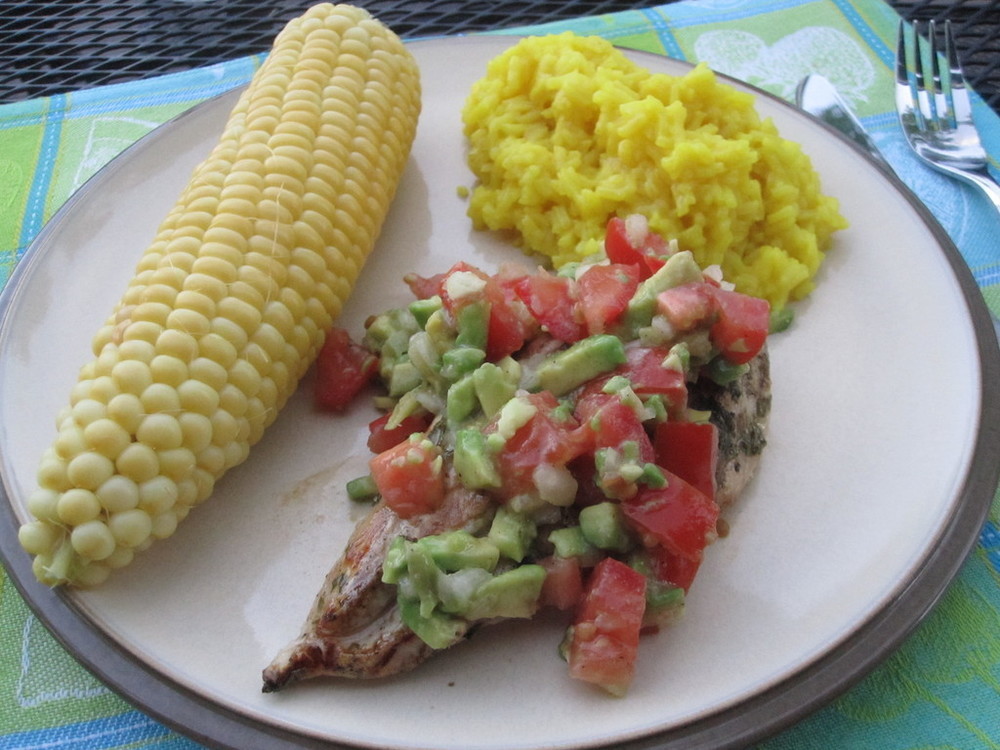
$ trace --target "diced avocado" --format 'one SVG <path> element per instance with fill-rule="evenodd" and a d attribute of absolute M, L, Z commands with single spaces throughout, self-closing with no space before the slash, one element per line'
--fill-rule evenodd
<path fill-rule="evenodd" d="M 647 579 L 647 585 L 646 596 L 648 609 L 658 612 L 669 609 L 674 609 L 684 604 L 685 594 L 683 589 L 668 583 Z"/>
<path fill-rule="evenodd" d="M 635 481 L 655 489 L 661 489 L 667 486 L 667 480 L 661 468 L 653 463 L 645 463 L 642 467 L 642 473 L 637 477 Z"/>
<path fill-rule="evenodd" d="M 429 616 L 437 604 L 437 579 L 442 573 L 434 561 L 430 551 L 427 546 L 416 544 L 407 544 L 405 551 L 408 587 L 411 593 L 419 601 L 420 615 Z"/>
<path fill-rule="evenodd" d="M 415 365 L 408 358 L 403 357 L 393 363 L 387 377 L 382 378 L 387 381 L 388 392 L 391 397 L 398 397 L 420 385 L 422 381 L 421 374 Z"/>
<path fill-rule="evenodd" d="M 493 576 L 491 572 L 480 568 L 466 568 L 440 576 L 438 582 L 438 594 L 441 610 L 450 614 L 462 615 L 468 610 L 473 596 L 479 588 L 491 580 Z"/>
<path fill-rule="evenodd" d="M 400 334 L 402 338 L 408 339 L 409 336 L 421 327 L 412 313 L 407 309 L 392 309 L 376 317 L 367 324 L 364 340 L 365 345 L 374 350 L 381 349 L 394 334 Z"/>
<path fill-rule="evenodd" d="M 628 565 L 646 577 L 646 611 L 644 615 L 644 624 L 664 626 L 682 614 L 685 601 L 685 593 L 683 589 L 671 583 L 661 580 L 654 574 L 649 561 L 647 551 L 642 550 L 629 556 Z"/>
<path fill-rule="evenodd" d="M 749 364 L 736 364 L 731 362 L 721 355 L 718 355 L 711 360 L 703 372 L 708 377 L 719 385 L 726 385 L 736 380 L 746 373 L 749 368 Z"/>
<path fill-rule="evenodd" d="M 346 491 L 349 498 L 356 501 L 364 501 L 374 499 L 378 494 L 378 489 L 371 475 L 369 474 L 348 481 L 346 485 Z"/>
<path fill-rule="evenodd" d="M 484 413 L 487 418 L 492 418 L 515 395 L 517 388 L 516 381 L 512 381 L 501 368 L 492 363 L 484 363 L 473 372 L 473 380 L 477 397 Z"/>
<path fill-rule="evenodd" d="M 404 597 L 399 597 L 399 609 L 402 621 L 408 627 L 423 641 L 435 649 L 443 649 L 453 645 L 463 638 L 468 628 L 468 623 L 462 618 L 453 616 L 437 610 L 426 613 L 422 613 L 420 601 Z"/>
<path fill-rule="evenodd" d="M 465 346 L 460 347 L 456 346 L 445 351 L 442 356 L 441 365 L 441 375 L 445 380 L 453 382 L 474 371 L 485 361 L 486 353 L 481 349 Z"/>
<path fill-rule="evenodd" d="M 407 573 L 407 568 L 406 553 L 408 542 L 403 536 L 397 536 L 389 545 L 383 565 L 382 581 L 389 584 L 398 584 Z"/>
<path fill-rule="evenodd" d="M 512 512 L 501 505 L 497 510 L 487 537 L 500 551 L 503 556 L 516 562 L 520 562 L 526 554 L 537 533 L 536 523 L 524 515 Z"/>
<path fill-rule="evenodd" d="M 456 335 L 453 325 L 448 315 L 443 308 L 433 311 L 424 324 L 424 329 L 435 343 L 440 351 L 444 351 L 453 346 Z"/>
<path fill-rule="evenodd" d="M 408 353 L 410 360 L 424 381 L 434 386 L 440 385 L 441 356 L 427 331 L 419 331 L 411 335 L 408 346 Z"/>
<path fill-rule="evenodd" d="M 412 415 L 424 412 L 424 408 L 421 402 L 421 393 L 424 389 L 422 384 L 409 390 L 400 397 L 390 413 L 390 417 L 386 425 L 386 429 L 393 429 L 399 426 L 403 420 Z"/>
<path fill-rule="evenodd" d="M 445 280 L 444 284 L 446 293 L 453 301 L 457 301 L 467 297 L 476 296 L 485 289 L 487 281 L 479 275 L 471 271 L 456 271 L 449 274 Z"/>
<path fill-rule="evenodd" d="M 643 404 L 647 412 L 651 415 L 651 419 L 658 423 L 666 421 L 668 418 L 667 405 L 662 394 L 653 394 L 643 397 Z"/>
<path fill-rule="evenodd" d="M 520 428 L 528 423 L 533 418 L 537 411 L 537 407 L 521 398 L 512 398 L 500 410 L 495 432 L 505 441 L 511 438 Z"/>
<path fill-rule="evenodd" d="M 449 573 L 468 568 L 478 568 L 489 571 L 494 569 L 499 559 L 500 551 L 489 539 L 477 537 L 464 530 L 456 530 L 421 538 L 416 544 L 426 547 L 437 568 Z"/>
<path fill-rule="evenodd" d="M 666 369 L 673 369 L 686 373 L 690 366 L 691 355 L 687 342 L 679 342 L 670 348 L 669 353 L 661 365 Z"/>
<path fill-rule="evenodd" d="M 536 374 L 538 389 L 552 392 L 555 396 L 561 396 L 587 381 L 603 373 L 613 370 L 626 361 L 623 343 L 618 337 L 608 334 L 600 334 L 578 341 L 566 349 L 545 360 L 539 366 Z"/>
<path fill-rule="evenodd" d="M 415 300 L 409 304 L 408 309 L 413 316 L 417 323 L 421 328 L 425 327 L 430 316 L 442 308 L 442 299 L 437 295 L 428 298 Z"/>
<path fill-rule="evenodd" d="M 478 489 L 495 488 L 501 486 L 501 480 L 491 455 L 487 448 L 486 438 L 480 430 L 475 428 L 467 428 L 456 431 L 455 442 L 453 464 L 464 486 L 469 489 Z"/>
<path fill-rule="evenodd" d="M 770 314 L 769 325 L 769 333 L 779 333 L 788 329 L 791 325 L 794 319 L 794 310 L 788 306 L 780 309 L 772 310 Z"/>
<path fill-rule="evenodd" d="M 463 615 L 470 620 L 501 618 L 530 618 L 537 611 L 539 598 L 546 573 L 545 569 L 539 565 L 530 564 L 519 566 L 496 576 L 479 587 L 473 595 L 467 611 Z"/>
<path fill-rule="evenodd" d="M 458 346 L 470 347 L 485 350 L 487 342 L 490 311 L 490 306 L 487 300 L 478 300 L 460 308 L 456 314 L 456 323 L 458 334 L 456 340 Z"/>
<path fill-rule="evenodd" d="M 584 537 L 589 543 L 598 548 L 616 552 L 624 552 L 630 550 L 633 543 L 621 508 L 617 503 L 609 502 L 604 502 L 582 508 L 579 517 L 581 531 Z"/>
<path fill-rule="evenodd" d="M 657 307 L 656 299 L 657 295 L 669 288 L 689 283 L 695 283 L 703 280 L 702 271 L 689 251 L 683 251 L 670 256 L 662 267 L 651 276 L 640 284 L 628 305 L 623 318 L 624 325 L 633 333 L 642 327 L 649 326 Z"/>
<path fill-rule="evenodd" d="M 594 558 L 597 553 L 597 548 L 586 539 L 580 526 L 570 526 L 554 529 L 549 533 L 548 540 L 554 546 L 556 555 L 565 558 L 575 557 L 585 559 Z"/>
<path fill-rule="evenodd" d="M 446 396 L 446 412 L 447 420 L 450 425 L 455 425 L 459 424 L 471 416 L 478 406 L 472 374 L 468 374 L 449 387 Z"/>

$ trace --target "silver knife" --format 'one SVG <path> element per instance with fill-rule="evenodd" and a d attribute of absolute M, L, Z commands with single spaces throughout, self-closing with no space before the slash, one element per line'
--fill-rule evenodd
<path fill-rule="evenodd" d="M 832 126 L 868 152 L 878 162 L 887 168 L 892 169 L 851 109 L 832 83 L 822 75 L 813 73 L 803 78 L 796 88 L 796 103 L 803 110 Z"/>

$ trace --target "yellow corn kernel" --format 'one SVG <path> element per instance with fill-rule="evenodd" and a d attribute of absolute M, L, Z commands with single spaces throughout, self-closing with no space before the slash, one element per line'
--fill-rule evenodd
<path fill-rule="evenodd" d="M 198 168 L 141 257 L 124 294 L 92 341 L 93 360 L 85 365 L 58 422 L 59 435 L 39 463 L 38 488 L 27 502 L 34 517 L 20 534 L 38 578 L 46 584 L 96 585 L 159 539 L 169 537 L 190 509 L 207 498 L 224 471 L 242 462 L 294 390 L 320 348 L 325 332 L 339 313 L 377 237 L 410 151 L 420 107 L 419 75 L 415 61 L 396 36 L 361 8 L 323 3 L 288 23 L 232 112 L 216 147 Z"/>

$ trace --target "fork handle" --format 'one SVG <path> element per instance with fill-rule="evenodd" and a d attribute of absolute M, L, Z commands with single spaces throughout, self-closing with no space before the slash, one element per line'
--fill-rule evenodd
<path fill-rule="evenodd" d="M 980 188 L 984 195 L 991 201 L 999 213 L 1000 211 L 1000 185 L 990 175 L 984 168 L 982 171 L 972 172 L 960 172 L 956 171 L 956 174 L 965 179 L 970 183 Z"/>

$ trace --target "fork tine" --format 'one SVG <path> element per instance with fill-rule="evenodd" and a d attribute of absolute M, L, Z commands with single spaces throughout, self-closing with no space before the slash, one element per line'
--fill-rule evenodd
<path fill-rule="evenodd" d="M 915 20 L 912 25 L 913 47 L 913 64 L 912 68 L 916 90 L 916 95 L 919 115 L 923 126 L 934 121 L 933 101 L 928 92 L 925 80 L 924 65 L 924 57 L 918 24 Z"/>
<path fill-rule="evenodd" d="M 901 19 L 898 29 L 895 73 L 896 81 L 896 103 L 898 111 L 906 117 L 914 116 L 916 105 L 912 83 L 907 63 L 906 22 Z"/>
<path fill-rule="evenodd" d="M 927 34 L 929 41 L 929 56 L 931 67 L 931 73 L 932 85 L 929 91 L 931 116 L 934 120 L 947 119 L 950 125 L 951 116 L 949 104 L 949 99 L 946 95 L 945 83 L 942 77 L 939 50 L 937 41 L 938 37 L 935 20 L 930 20 L 928 26 Z"/>
<path fill-rule="evenodd" d="M 964 75 L 955 44 L 950 20 L 945 21 L 945 54 L 948 62 L 950 85 L 950 95 L 956 124 L 960 125 L 973 123 L 970 99 L 966 85 Z"/>

